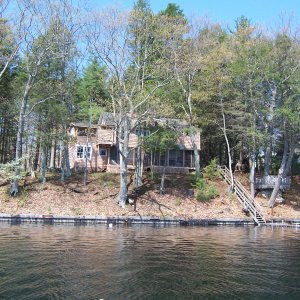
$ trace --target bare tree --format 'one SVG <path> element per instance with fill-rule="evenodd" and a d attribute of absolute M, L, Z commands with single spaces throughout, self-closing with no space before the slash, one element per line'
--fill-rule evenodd
<path fill-rule="evenodd" d="M 23 62 L 23 70 L 27 77 L 19 103 L 19 113 L 17 130 L 16 151 L 15 155 L 16 161 L 22 157 L 22 148 L 25 123 L 26 119 L 36 106 L 54 98 L 53 95 L 48 95 L 44 98 L 33 103 L 31 109 L 29 106 L 30 93 L 38 80 L 40 72 L 44 64 L 49 61 L 58 60 L 64 61 L 71 51 L 71 39 L 78 28 L 78 20 L 74 19 L 72 7 L 68 0 L 58 1 L 43 1 L 19 0 L 19 7 L 21 11 L 26 11 L 26 16 L 25 25 L 21 34 L 24 38 L 20 50 L 22 54 Z M 18 180 L 15 180 L 11 187 L 11 194 L 16 195 L 18 191 Z M 16 178 L 18 178 L 21 169 L 16 168 Z"/>
<path fill-rule="evenodd" d="M 171 75 L 167 59 L 166 45 L 174 33 L 170 30 L 168 17 L 164 16 L 156 16 L 149 14 L 146 21 L 140 26 L 138 13 L 128 13 L 112 8 L 94 15 L 94 21 L 89 28 L 88 37 L 89 44 L 94 55 L 102 62 L 106 65 L 111 75 L 110 82 L 110 95 L 112 102 L 114 120 L 117 130 L 117 138 L 120 157 L 120 190 L 118 198 L 119 205 L 124 207 L 126 202 L 128 193 L 127 188 L 127 162 L 130 151 L 129 146 L 129 140 L 130 134 L 134 132 L 136 127 L 145 120 L 149 113 L 155 111 L 151 101 L 157 90 L 168 83 Z"/>
<path fill-rule="evenodd" d="M 192 144 L 194 151 L 196 175 L 200 176 L 200 158 L 198 148 L 196 142 L 199 132 L 196 128 L 201 122 L 201 117 L 196 109 L 200 98 L 196 96 L 199 89 L 199 84 L 201 87 L 201 79 L 199 79 L 199 75 L 204 69 L 210 58 L 210 51 L 215 45 L 215 30 L 219 28 L 217 24 L 211 25 L 205 18 L 201 19 L 194 19 L 188 24 L 186 20 L 179 16 L 176 21 L 176 22 L 180 24 L 180 33 L 177 40 L 173 40 L 171 45 L 174 62 L 174 68 L 175 76 L 183 94 L 185 103 L 182 105 L 185 115 L 190 127 L 190 133 Z"/>
<path fill-rule="evenodd" d="M 25 20 L 27 17 L 28 9 L 28 5 L 20 6 L 18 5 L 18 1 L 14 2 L 14 1 L 7 0 L 5 1 L 0 1 L 0 34 L 1 46 L 0 50 L 1 52 L 0 65 L 1 63 L 0 72 L 0 80 L 10 65 L 17 55 L 20 49 L 21 45 L 25 38 L 27 22 Z M 9 12 L 12 8 L 13 4 L 17 6 L 16 9 L 13 9 L 14 13 L 12 16 Z"/>

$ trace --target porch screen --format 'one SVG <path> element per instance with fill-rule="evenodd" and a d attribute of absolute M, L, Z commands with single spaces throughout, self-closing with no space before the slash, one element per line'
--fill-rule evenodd
<path fill-rule="evenodd" d="M 183 167 L 183 150 L 169 150 L 169 166 Z"/>
<path fill-rule="evenodd" d="M 158 166 L 164 166 L 165 164 L 165 157 L 166 157 L 165 153 L 163 153 L 155 152 L 157 153 L 153 153 L 153 165 Z"/>
<path fill-rule="evenodd" d="M 127 164 L 130 165 L 134 165 L 134 161 L 135 151 L 136 150 L 130 149 L 128 156 Z"/>
<path fill-rule="evenodd" d="M 194 163 L 194 151 L 192 150 L 185 150 L 185 167 L 187 167 L 194 168 L 195 164 Z"/>

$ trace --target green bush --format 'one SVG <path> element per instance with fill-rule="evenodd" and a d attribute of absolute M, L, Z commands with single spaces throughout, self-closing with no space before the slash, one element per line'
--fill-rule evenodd
<path fill-rule="evenodd" d="M 196 190 L 196 199 L 199 201 L 208 201 L 217 197 L 218 195 L 219 197 L 219 192 L 217 188 L 217 187 L 212 184 L 205 181 L 205 179 L 199 178 L 197 178 L 194 186 Z"/>
<path fill-rule="evenodd" d="M 270 167 L 270 174 L 277 174 L 279 169 L 281 165 L 281 159 L 279 157 L 276 157 L 272 158 L 272 159 Z"/>
<path fill-rule="evenodd" d="M 203 170 L 203 176 L 208 179 L 211 180 L 215 179 L 216 178 L 220 177 L 220 176 L 219 172 L 217 168 L 217 164 L 216 159 L 212 159 L 209 163 Z"/>

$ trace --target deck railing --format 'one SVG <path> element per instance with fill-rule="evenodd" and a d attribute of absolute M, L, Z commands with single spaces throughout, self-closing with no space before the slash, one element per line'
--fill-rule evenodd
<path fill-rule="evenodd" d="M 255 179 L 255 189 L 263 190 L 264 189 L 273 189 L 275 185 L 277 177 L 278 176 L 274 176 L 270 175 L 269 176 L 265 176 L 261 177 L 257 176 Z M 282 183 L 281 181 L 280 189 L 284 190 L 289 189 L 290 189 L 291 185 L 291 177 L 290 176 L 282 178 Z"/>

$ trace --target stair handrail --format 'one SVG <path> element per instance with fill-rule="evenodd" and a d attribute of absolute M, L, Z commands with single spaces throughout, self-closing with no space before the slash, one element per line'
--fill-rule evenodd
<path fill-rule="evenodd" d="M 247 204 L 247 206 L 253 216 L 253 217 L 258 224 L 260 223 L 258 219 L 257 220 L 257 215 L 258 213 L 260 219 L 265 223 L 267 222 L 263 216 L 262 210 L 260 206 L 251 195 L 245 188 L 237 179 L 233 177 L 233 186 L 236 193 L 238 197 L 240 203 L 244 205 Z M 223 174 L 220 175 L 224 176 L 225 181 L 228 180 L 228 182 L 231 186 L 232 182 L 231 175 L 229 169 L 225 166 L 218 166 L 218 170 Z"/>

